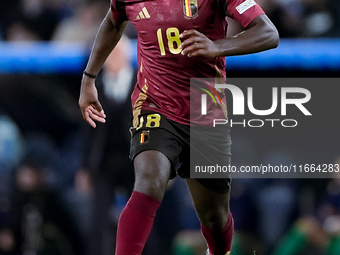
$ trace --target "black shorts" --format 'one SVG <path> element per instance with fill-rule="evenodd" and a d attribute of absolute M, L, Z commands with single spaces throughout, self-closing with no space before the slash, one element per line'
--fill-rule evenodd
<path fill-rule="evenodd" d="M 155 150 L 160 152 L 167 156 L 171 163 L 172 167 L 170 178 L 174 178 L 177 174 L 183 178 L 190 178 L 190 168 L 193 164 L 192 159 L 198 160 L 195 164 L 215 165 L 216 163 L 226 166 L 230 165 L 231 159 L 231 150 L 230 129 L 229 125 L 221 125 L 213 129 L 194 131 L 199 135 L 193 135 L 193 130 L 190 126 L 178 123 L 168 119 L 164 115 L 151 111 L 142 111 L 139 117 L 140 123 L 138 127 L 130 129 L 131 135 L 130 157 L 132 161 L 140 152 L 148 150 Z M 200 183 L 209 189 L 216 192 L 225 193 L 230 190 L 231 180 L 230 175 L 223 175 L 227 178 L 194 178 Z M 205 145 L 209 143 L 208 154 L 206 145 L 204 151 L 200 145 Z"/>

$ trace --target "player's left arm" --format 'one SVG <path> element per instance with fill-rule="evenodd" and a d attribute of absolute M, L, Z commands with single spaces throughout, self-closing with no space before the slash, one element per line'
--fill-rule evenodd
<path fill-rule="evenodd" d="M 182 54 L 191 57 L 198 56 L 211 57 L 215 57 L 239 55 L 249 54 L 267 50 L 278 47 L 279 41 L 279 35 L 277 30 L 266 14 L 262 14 L 251 21 L 244 31 L 236 35 L 215 41 L 211 41 L 208 37 L 194 29 L 184 31 L 180 36 L 182 43 L 180 46 L 182 49 Z"/>

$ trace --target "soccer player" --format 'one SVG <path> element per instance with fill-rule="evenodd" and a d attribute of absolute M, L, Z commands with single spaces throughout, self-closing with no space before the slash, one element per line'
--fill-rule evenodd
<path fill-rule="evenodd" d="M 224 255 L 230 253 L 233 233 L 233 219 L 229 209 L 230 178 L 218 179 L 189 179 L 190 137 L 190 78 L 203 77 L 208 78 L 225 77 L 225 56 L 254 53 L 277 47 L 279 39 L 277 30 L 260 7 L 252 0 L 152 0 L 148 1 L 138 0 L 112 0 L 110 8 L 100 27 L 82 80 L 79 103 L 84 118 L 92 127 L 96 127 L 95 121 L 105 122 L 105 114 L 98 100 L 95 79 L 107 57 L 120 39 L 128 20 L 132 22 L 138 33 L 138 80 L 132 96 L 133 120 L 130 157 L 134 164 L 135 178 L 134 190 L 120 217 L 117 233 L 116 255 L 140 255 L 150 232 L 156 212 L 164 196 L 168 180 L 178 175 L 185 178 L 201 224 L 201 231 L 206 240 L 210 255 Z M 230 165 L 230 140 L 229 129 L 226 125 L 215 132 L 206 132 L 199 138 L 205 141 L 213 141 L 208 154 L 214 156 L 207 162 L 214 162 L 216 158 L 221 165 Z M 225 102 L 225 98 L 221 92 L 221 104 L 208 106 L 209 118 L 221 118 Z M 227 17 L 231 18 L 233 23 L 237 22 L 243 26 L 243 31 L 233 36 L 226 36 L 227 26 Z M 197 158 L 204 159 L 203 153 L 196 147 Z"/>

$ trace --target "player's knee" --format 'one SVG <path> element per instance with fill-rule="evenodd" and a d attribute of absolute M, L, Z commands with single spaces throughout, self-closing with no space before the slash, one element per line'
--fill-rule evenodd
<path fill-rule="evenodd" d="M 157 198 L 158 200 L 162 200 L 163 197 L 165 192 L 168 179 L 166 176 L 162 176 L 161 174 L 158 174 L 153 171 L 144 170 L 140 170 L 138 175 L 136 173 L 135 187 L 134 189 L 147 195 L 150 196 Z"/>
<path fill-rule="evenodd" d="M 224 228 L 224 227 L 227 222 L 229 213 L 228 208 L 224 208 L 220 207 L 221 208 L 206 208 L 202 209 L 199 211 L 197 211 L 199 215 L 200 220 L 203 226 L 216 230 L 220 230 Z"/>

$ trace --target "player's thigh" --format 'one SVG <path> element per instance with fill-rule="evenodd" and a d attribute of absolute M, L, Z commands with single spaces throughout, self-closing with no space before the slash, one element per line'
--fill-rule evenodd
<path fill-rule="evenodd" d="M 171 164 L 169 160 L 162 152 L 154 150 L 147 150 L 138 154 L 135 158 L 133 163 L 134 163 L 135 174 L 136 178 L 136 182 L 141 181 L 156 182 L 158 181 L 167 182 L 170 176 Z"/>
<path fill-rule="evenodd" d="M 154 112 L 144 111 L 138 118 L 143 120 L 138 128 L 130 128 L 131 135 L 130 157 L 133 161 L 135 172 L 135 190 L 162 200 L 169 178 L 176 177 L 176 166 L 178 165 L 179 157 L 182 149 L 181 145 L 175 135 L 172 127 L 168 121 L 163 115 Z M 154 121 L 154 116 L 157 116 L 157 122 L 152 125 L 147 124 L 149 119 Z"/>
<path fill-rule="evenodd" d="M 212 190 L 205 186 L 196 179 L 187 178 L 186 181 L 195 206 L 196 211 L 200 220 L 203 225 L 211 225 L 215 226 L 222 228 L 226 223 L 228 218 L 229 212 L 229 205 L 230 193 L 228 189 L 223 192 L 217 192 Z"/>
<path fill-rule="evenodd" d="M 171 176 L 169 177 L 174 178 L 176 175 L 176 171 L 180 164 L 179 160 L 179 156 L 182 150 L 182 146 L 177 137 L 176 132 L 172 126 L 164 115 L 148 111 L 144 111 L 138 117 L 143 120 L 138 128 L 134 127 L 130 129 L 131 134 L 130 153 L 129 157 L 134 163 L 136 174 L 140 176 L 148 177 L 148 173 L 152 170 L 148 168 L 154 169 L 157 167 L 168 170 L 170 161 Z M 153 126 L 147 124 L 150 119 L 152 120 L 154 116 L 157 116 L 157 125 Z M 149 177 L 155 176 L 154 173 Z"/>
<path fill-rule="evenodd" d="M 156 198 L 160 201 L 163 198 L 166 187 L 170 177 L 171 169 L 171 164 L 168 158 L 162 153 L 158 151 L 152 150 L 147 150 L 140 153 L 135 157 L 134 161 L 135 181 L 135 185 L 134 190 Z"/>

